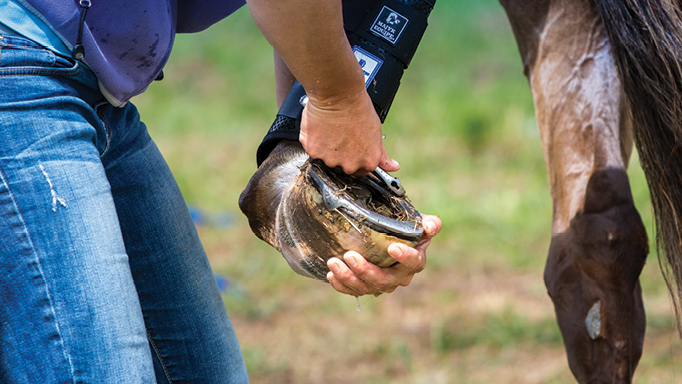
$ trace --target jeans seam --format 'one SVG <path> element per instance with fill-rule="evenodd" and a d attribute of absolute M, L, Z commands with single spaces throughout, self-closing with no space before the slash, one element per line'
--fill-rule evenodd
<path fill-rule="evenodd" d="M 6 76 L 29 75 L 62 75 L 69 76 L 77 74 L 80 70 L 80 65 L 76 60 L 71 68 L 50 68 L 38 66 L 24 66 L 0 67 L 0 77 Z M 37 46 L 21 45 L 5 41 L 5 35 L 0 33 L 0 58 L 2 53 L 3 47 L 11 47 L 36 51 L 46 51 L 51 53 L 56 56 L 65 57 L 65 56 L 43 47 Z"/>
<path fill-rule="evenodd" d="M 77 74 L 80 70 L 80 65 L 76 65 L 72 68 L 47 68 L 35 66 L 17 67 L 0 68 L 0 77 L 6 76 L 29 75 L 63 75 L 68 76 Z"/>
<path fill-rule="evenodd" d="M 26 224 L 19 210 L 13 193 L 10 187 L 2 167 L 0 165 L 0 183 L 4 184 L 7 189 L 8 195 L 10 199 L 16 215 L 20 221 L 31 249 L 36 260 L 37 267 L 44 284 L 52 315 L 54 319 L 55 326 L 59 337 L 63 355 L 68 364 L 72 383 L 75 383 L 75 371 L 72 360 L 67 351 L 64 344 L 64 340 L 54 306 L 54 302 L 48 285 L 46 281 L 44 272 L 34 244 Z"/>
<path fill-rule="evenodd" d="M 25 49 L 42 50 L 50 51 L 50 50 L 43 47 L 30 45 L 22 45 L 10 43 L 4 43 L 3 40 L 0 40 L 0 43 L 5 46 Z"/>
<path fill-rule="evenodd" d="M 100 157 L 102 157 L 107 153 L 110 148 L 111 138 L 111 131 L 109 122 L 105 114 L 99 110 L 101 106 L 109 102 L 103 101 L 95 105 L 94 107 L 104 126 L 105 130 L 106 139 L 106 143 L 104 148 L 100 154 Z"/>
<path fill-rule="evenodd" d="M 166 365 L 161 355 L 159 350 L 154 341 L 149 331 L 149 329 L 145 328 L 146 330 L 147 336 L 150 343 L 152 347 L 153 351 L 156 355 L 161 365 L 167 380 L 171 384 L 174 382 L 171 378 Z"/>

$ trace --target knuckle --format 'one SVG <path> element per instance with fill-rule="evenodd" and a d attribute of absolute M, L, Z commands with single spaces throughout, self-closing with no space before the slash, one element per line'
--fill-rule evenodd
<path fill-rule="evenodd" d="M 359 287 L 361 288 L 356 288 L 355 291 L 360 294 L 360 296 L 366 295 L 372 293 L 376 292 L 374 291 L 368 287 Z"/>
<path fill-rule="evenodd" d="M 344 173 L 348 175 L 352 175 L 356 173 L 358 170 L 358 168 L 354 166 L 352 166 L 344 165 L 342 168 Z"/>
<path fill-rule="evenodd" d="M 321 157 L 323 156 L 317 157 L 317 158 L 321 159 L 324 163 L 324 164 L 330 168 L 334 168 L 342 165 L 335 157 L 327 155 L 328 156 Z"/>
<path fill-rule="evenodd" d="M 413 272 L 416 273 L 418 273 L 424 270 L 426 266 L 426 261 L 424 256 L 423 258 L 421 254 L 419 257 L 419 259 L 417 264 L 414 269 L 413 267 Z"/>
<path fill-rule="evenodd" d="M 389 286 L 380 285 L 378 286 L 374 286 L 373 288 L 373 292 L 386 292 L 389 287 Z"/>
<path fill-rule="evenodd" d="M 382 163 L 382 158 L 380 154 L 377 156 L 375 156 L 367 163 L 365 165 L 368 169 L 368 170 L 372 171 L 381 165 L 385 165 L 386 163 L 384 160 Z"/>
<path fill-rule="evenodd" d="M 349 269 L 347 269 L 344 274 L 343 278 L 346 280 L 346 284 L 354 288 L 359 287 L 361 286 L 361 282 L 355 274 Z"/>
<path fill-rule="evenodd" d="M 411 282 L 413 275 L 411 274 L 407 276 L 400 281 L 400 286 L 408 286 Z"/>
<path fill-rule="evenodd" d="M 308 143 L 302 143 L 304 149 L 310 158 L 315 159 L 319 159 L 320 157 L 320 151 L 314 146 Z"/>
<path fill-rule="evenodd" d="M 400 282 L 395 282 L 395 283 L 383 285 L 380 289 L 381 292 L 385 292 L 388 293 L 392 292 L 396 290 L 399 285 L 400 287 Z"/>

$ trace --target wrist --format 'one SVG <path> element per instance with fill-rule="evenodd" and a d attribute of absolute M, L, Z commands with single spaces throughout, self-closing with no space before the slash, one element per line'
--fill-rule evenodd
<path fill-rule="evenodd" d="M 360 80 L 346 81 L 335 86 L 324 87 L 320 86 L 312 89 L 305 88 L 311 106 L 321 109 L 355 109 L 371 105 L 371 101 L 364 85 L 364 76 Z"/>

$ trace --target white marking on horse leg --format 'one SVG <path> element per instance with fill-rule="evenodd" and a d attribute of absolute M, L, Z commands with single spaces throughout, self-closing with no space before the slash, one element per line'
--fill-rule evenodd
<path fill-rule="evenodd" d="M 589 311 L 587 316 L 585 320 L 586 327 L 589 335 L 592 340 L 594 340 L 602 334 L 601 325 L 601 302 L 597 301 L 592 307 Z"/>

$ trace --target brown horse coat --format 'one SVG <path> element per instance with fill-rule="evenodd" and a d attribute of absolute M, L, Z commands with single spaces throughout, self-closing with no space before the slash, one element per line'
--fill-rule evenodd
<path fill-rule="evenodd" d="M 626 172 L 634 137 L 650 188 L 658 225 L 659 244 L 665 251 L 669 287 L 678 309 L 682 274 L 682 240 L 677 213 L 682 210 L 682 151 L 677 151 L 682 135 L 682 72 L 680 62 L 682 24 L 677 6 L 669 1 L 609 0 L 501 0 L 512 25 L 532 92 L 547 166 L 554 209 L 551 242 L 545 273 L 545 281 L 564 340 L 571 370 L 580 383 L 630 383 L 641 354 L 646 323 L 638 279 L 648 254 L 648 239 L 640 217 L 634 206 Z"/>

